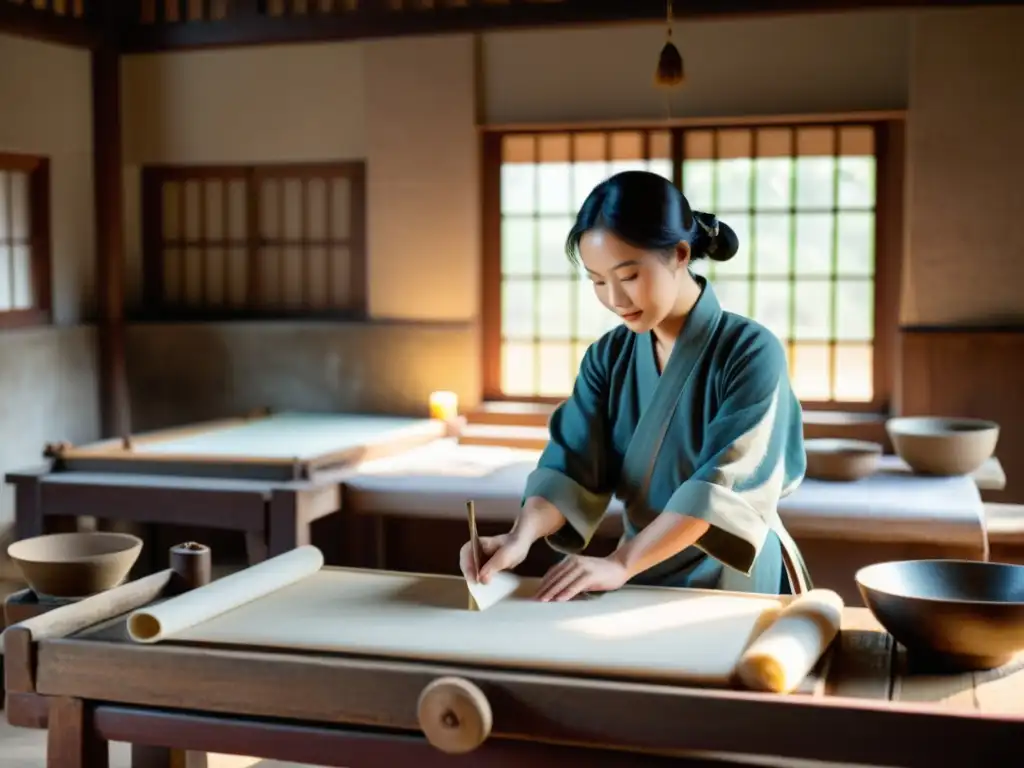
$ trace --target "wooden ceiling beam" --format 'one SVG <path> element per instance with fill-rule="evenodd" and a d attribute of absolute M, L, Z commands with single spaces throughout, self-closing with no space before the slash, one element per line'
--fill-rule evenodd
<path fill-rule="evenodd" d="M 434 0 L 430 9 L 424 0 L 409 0 L 409 6 L 419 3 L 422 7 L 393 11 L 388 0 L 361 0 L 356 11 L 272 17 L 257 12 L 258 0 L 237 0 L 231 4 L 232 15 L 225 20 L 135 24 L 139 0 L 122 0 L 115 13 L 116 40 L 106 33 L 112 27 L 95 18 L 74 18 L 35 8 L 31 4 L 0 0 L 0 33 L 95 49 L 108 41 L 125 53 L 171 50 L 347 40 L 512 29 L 584 26 L 598 24 L 659 21 L 665 17 L 665 0 L 506 0 L 502 3 L 468 0 L 467 5 L 456 5 L 443 0 Z M 910 8 L 1024 4 L 1018 0 L 902 0 L 780 0 L 769 4 L 760 0 L 690 0 L 675 3 L 675 16 L 679 20 Z"/>
<path fill-rule="evenodd" d="M 6 0 L 0 0 L 0 33 L 4 34 L 77 47 L 96 48 L 103 43 L 103 34 L 100 27 L 86 19 L 58 15 L 50 11 L 38 9 L 27 3 L 16 4 Z"/>
<path fill-rule="evenodd" d="M 258 14 L 252 1 L 235 3 L 233 15 L 224 20 L 142 24 L 123 27 L 121 46 L 123 52 L 137 52 L 346 40 L 510 29 L 563 27 L 613 23 L 660 21 L 665 18 L 666 0 L 508 0 L 503 4 L 487 4 L 474 0 L 465 5 L 448 5 L 442 0 L 434 0 L 433 7 L 393 11 L 385 0 L 363 0 L 356 10 L 327 14 L 314 13 L 274 17 Z M 955 2 L 951 0 L 785 0 L 769 3 L 758 0 L 689 0 L 675 3 L 676 19 L 706 19 L 883 9 L 991 5 L 1018 5 L 1023 3 L 998 0 L 991 2 Z"/>

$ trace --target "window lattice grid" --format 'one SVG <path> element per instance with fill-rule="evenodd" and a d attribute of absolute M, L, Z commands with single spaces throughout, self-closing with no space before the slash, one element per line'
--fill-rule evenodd
<path fill-rule="evenodd" d="M 36 298 L 33 283 L 32 254 L 33 249 L 31 220 L 30 175 L 26 170 L 0 170 L 0 313 L 31 309 L 35 306 Z"/>
<path fill-rule="evenodd" d="M 607 176 L 628 168 L 646 168 L 680 182 L 694 208 L 714 212 L 738 232 L 742 250 L 729 263 L 695 262 L 695 271 L 710 276 L 725 309 L 756 319 L 777 334 L 786 348 L 795 389 L 804 402 L 871 402 L 874 396 L 873 345 L 875 331 L 876 141 L 874 126 L 852 124 L 512 134 L 502 136 L 500 181 L 501 259 L 501 395 L 512 397 L 565 397 L 569 392 L 584 349 L 618 320 L 599 304 L 588 281 L 568 264 L 562 246 L 575 214 L 590 190 Z"/>
<path fill-rule="evenodd" d="M 147 200 L 147 290 L 163 309 L 180 313 L 295 314 L 358 313 L 362 308 L 364 174 L 360 163 L 339 165 L 244 168 L 151 169 L 145 187 Z"/>
<path fill-rule="evenodd" d="M 873 365 L 876 211 L 876 169 L 874 128 L 868 125 L 796 126 L 747 129 L 690 130 L 684 136 L 682 184 L 693 206 L 713 211 L 737 231 L 742 250 L 728 263 L 698 262 L 695 268 L 708 276 L 725 308 L 757 320 L 773 331 L 785 345 L 794 388 L 803 401 L 870 402 L 874 396 Z"/>
<path fill-rule="evenodd" d="M 564 254 L 564 241 L 580 206 L 594 186 L 609 175 L 628 169 L 646 169 L 673 179 L 671 132 L 663 130 L 508 135 L 503 139 L 501 172 L 502 390 L 506 395 L 560 397 L 569 391 L 586 347 L 615 324 L 616 318 L 597 302 L 590 281 L 569 263 Z"/>
<path fill-rule="evenodd" d="M 0 153 L 0 326 L 15 326 L 45 322 L 49 319 L 51 299 L 50 279 L 49 190 L 49 165 L 45 158 L 25 155 Z"/>

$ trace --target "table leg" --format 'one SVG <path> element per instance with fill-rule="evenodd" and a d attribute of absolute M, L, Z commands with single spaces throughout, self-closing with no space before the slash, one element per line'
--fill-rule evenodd
<path fill-rule="evenodd" d="M 48 472 L 44 470 L 34 470 L 8 475 L 6 479 L 15 486 L 15 533 L 18 540 L 35 537 L 48 533 L 76 532 L 79 528 L 79 515 L 46 515 L 42 497 L 42 480 Z"/>
<path fill-rule="evenodd" d="M 267 535 L 265 531 L 247 531 L 245 534 L 245 541 L 247 561 L 250 566 L 262 562 L 268 558 L 268 548 Z"/>
<path fill-rule="evenodd" d="M 21 476 L 15 480 L 15 516 L 16 536 L 17 540 L 35 537 L 43 534 L 44 530 L 43 512 L 40 496 L 40 480 L 36 477 Z"/>
<path fill-rule="evenodd" d="M 268 556 L 274 557 L 310 543 L 310 522 L 303 512 L 302 504 L 303 500 L 301 492 L 291 491 L 274 491 L 270 497 L 268 519 Z"/>
<path fill-rule="evenodd" d="M 91 714 L 84 701 L 80 699 L 64 697 L 55 697 L 50 701 L 48 723 L 47 768 L 109 768 L 109 749 L 106 741 L 96 736 L 92 729 Z"/>

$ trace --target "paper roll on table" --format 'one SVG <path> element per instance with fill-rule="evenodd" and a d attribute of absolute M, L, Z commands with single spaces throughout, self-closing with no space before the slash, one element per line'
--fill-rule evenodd
<path fill-rule="evenodd" d="M 746 688 L 761 691 L 788 693 L 796 689 L 815 666 L 839 631 L 843 612 L 843 602 L 835 592 L 818 589 L 793 599 L 780 610 L 774 607 L 764 612 L 762 625 L 768 625 L 747 647 L 732 667 L 732 677 Z M 324 560 L 320 550 L 312 546 L 304 546 L 165 601 L 144 607 L 130 614 L 127 623 L 128 634 L 134 642 L 156 643 L 187 632 L 213 619 L 313 576 L 323 568 Z M 497 592 L 477 595 L 485 604 L 502 601 L 512 590 L 500 584 L 480 585 Z"/>
<path fill-rule="evenodd" d="M 745 687 L 754 690 L 789 694 L 798 687 L 818 662 L 840 630 L 844 605 L 839 595 L 829 590 L 815 589 L 795 599 L 781 611 L 778 617 L 746 650 L 737 664 L 736 675 Z"/>
<path fill-rule="evenodd" d="M 200 588 L 133 612 L 128 618 L 127 628 L 130 639 L 142 643 L 154 643 L 299 581 L 319 571 L 324 563 L 322 552 L 314 546 L 303 546 L 233 574 L 226 576 Z"/>

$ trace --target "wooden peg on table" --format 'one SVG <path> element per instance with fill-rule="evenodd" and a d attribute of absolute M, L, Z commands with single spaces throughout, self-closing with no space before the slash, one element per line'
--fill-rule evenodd
<path fill-rule="evenodd" d="M 479 687 L 467 680 L 455 677 L 442 677 L 431 682 L 421 692 L 417 705 L 418 722 L 428 742 L 437 749 L 448 754 L 463 754 L 473 751 L 485 742 L 490 735 L 493 723 L 493 713 L 488 700 Z"/>
<path fill-rule="evenodd" d="M 208 546 L 194 542 L 186 542 L 170 548 L 170 563 L 174 576 L 174 585 L 175 591 L 185 592 L 209 584 L 212 579 L 212 562 L 211 551 Z"/>

